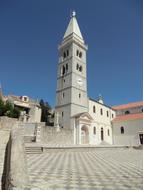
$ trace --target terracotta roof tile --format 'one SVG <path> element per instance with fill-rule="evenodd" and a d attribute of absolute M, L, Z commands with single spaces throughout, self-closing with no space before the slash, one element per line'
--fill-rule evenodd
<path fill-rule="evenodd" d="M 111 107 L 116 110 L 120 110 L 132 108 L 136 107 L 140 107 L 143 106 L 143 101 L 139 101 L 141 102 L 135 102 L 122 105 L 115 106 Z"/>
<path fill-rule="evenodd" d="M 116 116 L 116 118 L 112 121 L 114 122 L 125 121 L 130 120 L 143 119 L 143 113 L 135 113 L 137 114 L 132 114 L 124 115 Z"/>

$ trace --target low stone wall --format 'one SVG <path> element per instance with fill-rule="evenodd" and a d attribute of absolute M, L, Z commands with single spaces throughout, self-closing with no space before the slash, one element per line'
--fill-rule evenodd
<path fill-rule="evenodd" d="M 2 116 L 1 118 L 0 116 L 0 128 L 12 128 L 15 124 L 16 126 L 16 122 L 18 125 L 19 121 L 18 120 L 14 118 L 10 118 L 6 116 Z"/>
<path fill-rule="evenodd" d="M 54 127 L 51 127 L 46 126 L 42 127 L 41 137 L 41 141 L 44 143 L 45 143 L 49 145 L 73 145 L 74 143 L 74 137 L 73 130 L 72 130 L 61 128 L 60 131 L 56 131 L 58 130 Z"/>
<path fill-rule="evenodd" d="M 30 190 L 30 185 L 29 178 L 27 170 L 26 155 L 25 151 L 24 138 L 22 134 L 22 130 L 20 129 L 13 129 L 11 132 L 7 150 L 6 170 L 6 178 L 5 189 L 8 190 Z"/>

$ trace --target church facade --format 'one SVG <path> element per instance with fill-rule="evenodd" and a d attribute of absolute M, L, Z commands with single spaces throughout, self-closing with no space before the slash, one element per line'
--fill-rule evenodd
<path fill-rule="evenodd" d="M 98 101 L 92 99 L 88 97 L 87 88 L 87 72 L 86 55 L 88 47 L 85 43 L 78 24 L 76 18 L 75 12 L 73 12 L 68 26 L 65 33 L 62 41 L 58 48 L 59 52 L 59 57 L 57 82 L 56 99 L 56 103 L 55 112 L 58 118 L 56 119 L 55 126 L 64 129 L 73 131 L 73 144 L 89 144 L 93 145 L 106 144 L 128 144 L 133 143 L 134 136 L 136 136 L 136 143 L 141 143 L 141 137 L 143 133 L 143 121 L 139 125 L 138 129 L 134 127 L 134 131 L 132 135 L 128 134 L 128 140 L 123 140 L 123 133 L 121 133 L 121 130 L 124 125 L 124 120 L 120 124 L 120 115 L 122 115 L 124 111 L 119 111 L 118 107 L 112 107 L 105 105 L 101 97 L 100 96 Z M 143 116 L 143 111 L 140 114 Z M 142 109 L 138 109 L 143 110 L 143 106 L 142 104 Z"/>

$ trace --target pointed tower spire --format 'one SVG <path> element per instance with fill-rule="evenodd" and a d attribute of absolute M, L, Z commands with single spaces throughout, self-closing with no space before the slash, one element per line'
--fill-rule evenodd
<path fill-rule="evenodd" d="M 63 39 L 64 39 L 69 36 L 73 34 L 74 34 L 79 38 L 82 40 L 83 40 L 83 39 L 78 23 L 76 17 L 76 12 L 74 11 L 72 11 L 71 16 L 71 18 L 68 26 L 64 35 Z"/>

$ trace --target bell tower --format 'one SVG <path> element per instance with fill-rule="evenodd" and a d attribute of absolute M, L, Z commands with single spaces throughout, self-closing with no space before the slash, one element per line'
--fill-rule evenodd
<path fill-rule="evenodd" d="M 85 112 L 88 112 L 87 86 L 86 63 L 86 55 L 87 47 L 82 36 L 81 32 L 76 19 L 76 14 L 73 10 L 70 21 L 67 28 L 62 41 L 58 48 L 59 52 L 59 57 L 58 70 L 57 81 L 56 100 L 56 104 L 55 111 L 58 112 L 59 116 L 59 126 L 68 129 L 72 129 L 73 127 L 73 119 L 74 115 Z"/>

